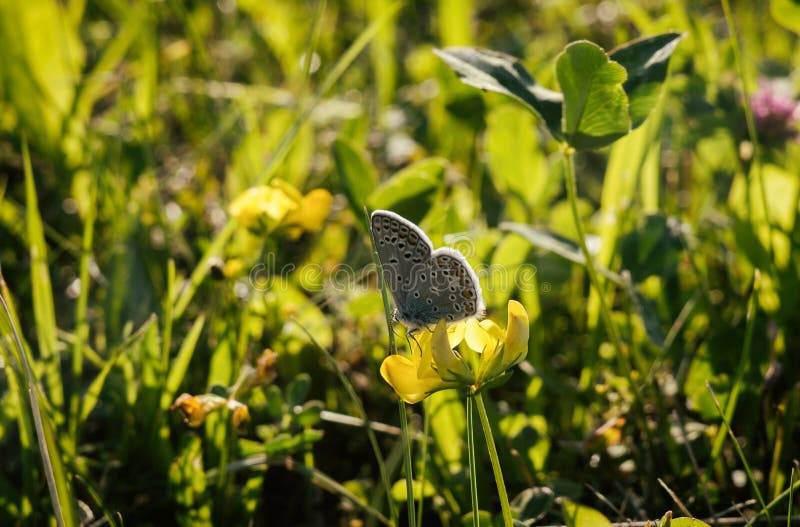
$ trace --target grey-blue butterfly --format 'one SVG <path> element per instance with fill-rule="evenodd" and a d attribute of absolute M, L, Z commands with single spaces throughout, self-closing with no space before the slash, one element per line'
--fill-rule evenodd
<path fill-rule="evenodd" d="M 394 299 L 396 307 L 394 318 L 411 330 L 433 325 L 442 319 L 452 322 L 471 317 L 483 318 L 485 312 L 485 304 L 477 275 L 465 258 L 457 249 L 442 247 L 435 250 L 428 236 L 416 225 L 394 212 L 376 209 L 371 216 L 371 226 L 386 285 Z"/>

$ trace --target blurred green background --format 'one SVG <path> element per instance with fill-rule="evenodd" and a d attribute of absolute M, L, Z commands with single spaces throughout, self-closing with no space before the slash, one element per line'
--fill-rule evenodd
<path fill-rule="evenodd" d="M 532 319 L 529 358 L 506 385 L 490 393 L 502 465 L 521 520 L 563 524 L 554 495 L 596 507 L 610 518 L 655 518 L 674 505 L 658 477 L 700 518 L 755 496 L 705 385 L 709 382 L 726 411 L 766 502 L 786 490 L 798 451 L 799 226 L 800 152 L 796 95 L 800 86 L 800 6 L 792 0 L 733 3 L 733 34 L 718 2 L 576 0 L 302 1 L 220 0 L 216 2 L 6 0 L 0 3 L 0 266 L 25 351 L 42 386 L 41 402 L 63 465 L 65 492 L 81 503 L 73 516 L 144 525 L 369 525 L 391 513 L 365 429 L 340 422 L 361 412 L 336 373 L 343 373 L 371 421 L 397 426 L 396 398 L 377 373 L 389 341 L 362 213 L 363 207 L 392 209 L 420 225 L 436 244 L 459 247 L 476 269 L 503 269 L 504 280 L 481 274 L 490 317 L 502 322 L 509 297 L 522 301 Z M 610 349 L 584 269 L 576 263 L 576 234 L 566 199 L 560 146 L 522 105 L 463 85 L 432 49 L 452 45 L 480 46 L 517 56 L 542 85 L 557 90 L 553 62 L 566 43 L 586 38 L 608 50 L 636 38 L 675 30 L 683 33 L 662 96 L 644 125 L 609 148 L 577 154 L 579 204 L 600 266 L 613 272 L 605 282 L 633 372 Z M 26 379 L 9 321 L 3 318 L 0 365 L 0 524 L 54 524 L 26 392 Z M 425 525 L 459 525 L 470 509 L 462 395 L 448 390 L 412 407 L 411 428 L 431 435 L 427 459 L 415 454 L 416 473 L 426 468 Z M 242 393 L 252 419 L 237 430 L 220 411 L 192 430 L 169 407 L 179 393 L 201 394 L 231 388 L 266 347 L 277 352 L 277 379 Z M 317 188 L 333 197 L 320 229 L 286 224 L 249 228 L 231 218 L 230 203 L 258 184 L 283 189 L 308 217 L 316 207 L 298 201 Z M 400 481 L 400 441 L 393 430 L 376 433 L 392 482 Z M 481 507 L 497 513 L 491 470 L 480 452 Z M 745 102 L 752 103 L 759 141 L 748 136 Z M 731 36 L 740 39 L 743 71 L 737 71 Z M 391 492 L 404 523 L 404 486 Z M 264 268 L 284 274 L 259 283 Z M 634 379 L 642 398 L 638 407 L 628 380 Z"/>

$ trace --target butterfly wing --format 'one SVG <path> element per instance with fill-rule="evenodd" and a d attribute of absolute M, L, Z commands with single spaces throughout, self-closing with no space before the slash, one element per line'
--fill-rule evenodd
<path fill-rule="evenodd" d="M 397 306 L 395 318 L 412 329 L 435 324 L 440 318 L 451 322 L 474 316 L 481 318 L 486 310 L 477 276 L 461 253 L 451 248 L 441 248 L 434 251 L 431 241 L 419 227 L 391 211 L 376 211 L 372 214 L 371 223 L 379 258 L 383 268 L 384 278 Z"/>
<path fill-rule="evenodd" d="M 423 284 L 418 283 L 417 277 L 420 272 L 426 273 L 433 250 L 432 243 L 424 232 L 411 222 L 391 211 L 377 210 L 371 214 L 371 225 L 376 248 L 383 272 L 384 280 L 395 301 L 397 308 L 396 318 L 404 322 L 411 322 L 407 316 L 411 312 L 415 312 L 415 293 L 419 294 L 419 289 Z"/>
<path fill-rule="evenodd" d="M 449 322 L 471 317 L 482 318 L 485 314 L 485 304 L 477 275 L 461 253 L 454 249 L 444 247 L 438 249 L 432 253 L 431 262 L 431 283 L 430 296 L 434 299 L 433 305 L 439 307 L 440 318 L 444 318 Z"/>

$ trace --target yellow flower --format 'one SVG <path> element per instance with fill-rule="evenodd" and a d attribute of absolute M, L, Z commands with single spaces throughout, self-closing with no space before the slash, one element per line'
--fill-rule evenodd
<path fill-rule="evenodd" d="M 314 189 L 301 198 L 297 208 L 290 211 L 284 219 L 284 224 L 287 228 L 288 237 L 295 239 L 299 237 L 303 231 L 313 232 L 317 232 L 321 230 L 328 215 L 333 199 L 332 195 L 326 189 Z"/>
<path fill-rule="evenodd" d="M 381 365 L 380 372 L 385 381 L 392 386 L 400 397 L 407 402 L 412 404 L 420 401 L 435 391 L 458 386 L 458 383 L 443 379 L 433 367 L 431 340 L 432 333 L 426 330 L 417 337 L 418 346 L 412 342 L 412 351 L 410 357 L 394 354 L 387 357 Z M 440 322 L 441 328 L 445 327 Z"/>
<path fill-rule="evenodd" d="M 287 235 L 291 238 L 297 238 L 305 231 L 315 232 L 321 230 L 328 215 L 333 199 L 329 191 L 322 189 L 314 189 L 304 196 L 296 189 L 284 181 L 274 180 L 271 184 L 250 188 L 234 200 L 229 207 L 229 213 L 241 225 L 250 230 L 270 233 L 278 227 L 285 227 Z"/>
<path fill-rule="evenodd" d="M 297 207 L 297 201 L 293 199 L 282 189 L 273 186 L 261 185 L 263 186 L 252 187 L 236 198 L 229 206 L 229 213 L 241 225 L 249 229 L 265 228 L 270 230 L 279 224 L 289 212 Z"/>
<path fill-rule="evenodd" d="M 212 394 L 204 394 L 199 396 L 195 396 L 187 393 L 182 393 L 169 408 L 172 410 L 176 410 L 180 412 L 186 424 L 191 427 L 197 427 L 202 425 L 207 415 L 213 411 L 225 405 L 227 400 L 225 398 Z"/>
<path fill-rule="evenodd" d="M 246 405 L 234 400 L 228 401 L 228 407 L 231 412 L 231 418 L 234 428 L 237 428 L 241 425 L 250 420 L 250 416 L 248 407 Z"/>
<path fill-rule="evenodd" d="M 383 377 L 403 400 L 409 403 L 416 403 L 435 391 L 461 386 L 468 387 L 474 392 L 504 375 L 508 370 L 523 360 L 527 354 L 529 335 L 529 321 L 527 313 L 521 303 L 511 300 L 508 304 L 508 325 L 505 332 L 491 320 L 478 321 L 473 319 L 462 321 L 447 327 L 444 320 L 440 320 L 433 331 L 423 329 L 412 340 L 412 356 L 392 355 L 383 360 L 380 371 Z"/>
<path fill-rule="evenodd" d="M 255 372 L 255 381 L 259 383 L 268 384 L 275 380 L 277 373 L 277 360 L 278 356 L 275 352 L 268 348 L 263 350 L 262 354 L 257 360 Z"/>

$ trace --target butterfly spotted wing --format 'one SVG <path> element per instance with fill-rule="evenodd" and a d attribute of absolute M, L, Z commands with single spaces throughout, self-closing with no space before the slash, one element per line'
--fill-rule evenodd
<path fill-rule="evenodd" d="M 371 226 L 386 285 L 394 298 L 396 307 L 395 318 L 411 329 L 431 326 L 443 318 L 450 322 L 472 317 L 482 317 L 486 310 L 477 276 L 461 253 L 451 248 L 440 248 L 434 251 L 431 241 L 421 229 L 411 222 L 391 211 L 377 210 L 371 215 Z"/>

